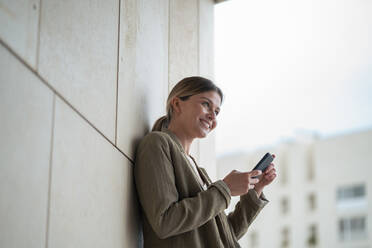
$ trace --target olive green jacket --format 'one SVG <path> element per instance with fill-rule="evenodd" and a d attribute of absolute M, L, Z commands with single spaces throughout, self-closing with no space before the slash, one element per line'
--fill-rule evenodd
<path fill-rule="evenodd" d="M 263 195 L 259 198 L 253 189 L 246 194 L 240 197 L 240 201 L 236 205 L 234 211 L 227 216 L 224 211 L 230 203 L 231 193 L 226 184 L 221 180 L 212 183 L 205 170 L 199 167 L 199 172 L 203 180 L 208 186 L 207 190 L 204 190 L 197 179 L 183 148 L 175 134 L 164 128 L 161 132 L 152 132 L 145 136 L 137 149 L 134 172 L 136 187 L 143 212 L 143 231 L 145 248 L 180 248 L 184 247 L 191 248 L 215 248 L 240 247 L 237 240 L 241 238 L 260 211 L 268 202 Z"/>

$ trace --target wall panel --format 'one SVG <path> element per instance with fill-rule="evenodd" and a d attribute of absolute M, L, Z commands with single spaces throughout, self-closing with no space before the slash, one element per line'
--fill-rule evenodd
<path fill-rule="evenodd" d="M 199 0 L 193 0 L 186 1 L 180 0 L 171 0 L 169 6 L 170 10 L 169 23 L 169 91 L 182 79 L 186 77 L 198 75 L 199 71 L 199 66 L 198 51 L 199 47 L 198 40 L 199 20 L 198 22 L 199 14 Z M 190 152 L 197 161 L 199 161 L 199 140 L 195 140 L 192 145 Z"/>
<path fill-rule="evenodd" d="M 0 0 L 0 39 L 2 40 L 10 47 L 28 64 L 36 70 L 37 51 L 38 32 L 40 0 Z"/>
<path fill-rule="evenodd" d="M 199 62 L 199 75 L 208 78 L 212 80 L 214 79 L 214 41 L 214 4 L 213 0 L 199 0 L 199 52 L 198 56 Z M 215 146 L 216 132 L 218 132 L 218 124 L 217 128 L 204 139 L 199 140 L 199 157 L 200 165 L 206 168 L 207 171 L 212 180 L 217 180 L 216 159 L 216 148 Z M 221 107 L 223 111 L 223 106 L 221 106 Z M 216 82 L 218 86 L 218 82 Z"/>
<path fill-rule="evenodd" d="M 39 67 L 39 72 L 56 90 L 109 139 L 114 143 L 115 129 L 117 74 L 117 54 L 119 11 L 119 0 L 100 1 L 96 0 L 92 1 L 86 0 L 76 1 L 70 0 L 64 1 L 54 0 L 42 1 Z"/>
<path fill-rule="evenodd" d="M 189 76 L 196 75 L 199 73 L 198 64 L 198 28 L 199 22 L 198 20 L 199 16 L 198 12 L 199 4 L 199 0 L 190 0 L 186 1 L 182 0 L 171 0 L 170 3 L 169 50 L 169 89 L 171 90 L 176 83 L 183 78 Z"/>
<path fill-rule="evenodd" d="M 167 95 L 168 83 L 168 0 L 145 1 L 129 0 L 122 1 L 121 16 L 120 51 L 119 74 L 118 101 L 118 119 L 117 146 L 129 156 L 133 159 L 135 146 L 140 138 L 151 129 L 152 125 L 156 119 L 165 114 L 165 103 Z"/>
<path fill-rule="evenodd" d="M 83 248 L 102 247 L 137 247 L 139 240 L 138 211 L 137 201 L 135 196 L 132 172 L 132 166 L 125 156 L 109 143 L 63 102 L 58 97 L 56 102 L 52 168 L 49 237 L 49 247 L 79 247 Z"/>
<path fill-rule="evenodd" d="M 15 248 L 37 248 L 45 246 L 47 214 L 47 205 L 49 174 L 51 137 L 52 129 L 53 93 L 38 80 L 30 71 L 2 46 L 0 46 L 0 97 L 0 177 L 0 247 Z"/>

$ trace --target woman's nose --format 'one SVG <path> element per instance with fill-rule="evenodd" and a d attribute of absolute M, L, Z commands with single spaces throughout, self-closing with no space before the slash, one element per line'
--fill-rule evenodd
<path fill-rule="evenodd" d="M 213 111 L 208 113 L 208 117 L 210 120 L 214 120 L 216 117 L 216 115 Z"/>

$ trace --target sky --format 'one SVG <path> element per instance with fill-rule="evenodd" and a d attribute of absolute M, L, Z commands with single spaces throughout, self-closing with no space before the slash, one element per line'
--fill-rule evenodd
<path fill-rule="evenodd" d="M 310 1 L 298 0 L 231 0 L 215 5 L 215 82 L 223 90 L 225 97 L 218 119 L 218 125 L 215 131 L 217 156 L 238 152 L 250 151 L 273 145 L 302 135 L 315 134 L 322 138 L 372 129 L 372 1 L 360 0 L 314 0 Z"/>

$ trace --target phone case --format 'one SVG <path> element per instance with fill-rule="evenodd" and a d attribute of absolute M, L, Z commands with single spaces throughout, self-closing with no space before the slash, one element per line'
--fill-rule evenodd
<path fill-rule="evenodd" d="M 273 160 L 274 159 L 270 153 L 266 153 L 264 156 L 258 163 L 254 168 L 253 170 L 262 170 L 260 171 L 264 172 Z"/>

